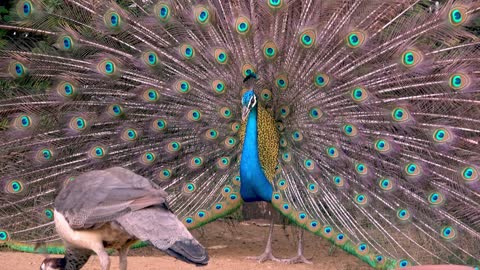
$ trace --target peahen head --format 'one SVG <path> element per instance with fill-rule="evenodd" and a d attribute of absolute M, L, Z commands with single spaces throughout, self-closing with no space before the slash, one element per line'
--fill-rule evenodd
<path fill-rule="evenodd" d="M 66 268 L 66 259 L 64 258 L 45 258 L 40 267 L 40 270 L 62 270 Z"/>
<path fill-rule="evenodd" d="M 244 122 L 247 118 L 250 112 L 257 104 L 257 99 L 253 89 L 245 92 L 242 97 L 242 119 Z"/>

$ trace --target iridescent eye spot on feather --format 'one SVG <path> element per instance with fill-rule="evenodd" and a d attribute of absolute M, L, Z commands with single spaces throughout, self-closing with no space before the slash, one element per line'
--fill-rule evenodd
<path fill-rule="evenodd" d="M 315 168 L 315 162 L 313 160 L 309 159 L 305 159 L 303 163 L 304 167 L 309 171 L 313 171 Z"/>
<path fill-rule="evenodd" d="M 195 109 L 191 110 L 187 113 L 187 119 L 190 121 L 197 122 L 201 119 L 201 115 L 202 116 L 200 111 Z"/>
<path fill-rule="evenodd" d="M 122 20 L 120 14 L 117 12 L 113 10 L 108 10 L 104 15 L 103 20 L 104 18 L 104 23 L 106 27 L 114 29 L 118 29 L 120 28 L 122 24 Z"/>
<path fill-rule="evenodd" d="M 57 85 L 56 90 L 59 95 L 64 98 L 72 98 L 76 96 L 77 92 L 77 88 L 72 83 L 64 81 L 65 82 L 61 82 Z"/>
<path fill-rule="evenodd" d="M 191 46 L 193 45 L 187 44 L 182 44 L 179 49 L 181 56 L 182 56 L 187 60 L 193 59 L 195 56 L 195 49 Z"/>
<path fill-rule="evenodd" d="M 214 140 L 218 138 L 219 134 L 217 130 L 212 128 L 212 129 L 207 130 L 205 133 L 205 137 L 209 140 Z"/>
<path fill-rule="evenodd" d="M 410 121 L 410 115 L 409 111 L 405 108 L 401 107 L 397 107 L 393 109 L 391 114 L 394 121 L 397 122 L 407 122 L 409 119 Z"/>
<path fill-rule="evenodd" d="M 331 146 L 327 148 L 326 151 L 327 154 L 330 158 L 335 159 L 339 157 L 339 153 L 336 147 L 332 146 Z"/>
<path fill-rule="evenodd" d="M 423 55 L 418 51 L 414 49 L 412 49 L 404 52 L 401 57 L 402 61 L 401 61 L 404 66 L 409 68 L 414 67 L 423 61 Z"/>
<path fill-rule="evenodd" d="M 286 162 L 290 162 L 292 159 L 292 155 L 288 152 L 286 152 L 282 154 L 282 160 Z"/>
<path fill-rule="evenodd" d="M 344 178 L 340 176 L 334 176 L 333 175 L 332 180 L 335 186 L 340 187 L 338 188 L 344 187 L 345 183 Z"/>
<path fill-rule="evenodd" d="M 287 140 L 283 137 L 281 137 L 280 140 L 280 146 L 283 148 L 285 148 L 288 144 Z"/>
<path fill-rule="evenodd" d="M 34 124 L 31 116 L 24 114 L 20 114 L 14 119 L 13 123 L 13 127 L 18 130 L 27 130 L 33 127 L 33 123 Z"/>
<path fill-rule="evenodd" d="M 277 10 L 283 7 L 284 3 L 284 0 L 267 0 L 267 3 L 269 7 L 273 10 Z"/>
<path fill-rule="evenodd" d="M 281 122 L 276 122 L 276 127 L 279 132 L 283 132 L 284 128 L 285 130 L 285 125 Z"/>
<path fill-rule="evenodd" d="M 365 255 L 369 252 L 369 248 L 367 244 L 365 243 L 359 243 L 356 247 L 356 249 L 360 256 L 361 255 Z"/>
<path fill-rule="evenodd" d="M 235 22 L 235 28 L 238 34 L 245 35 L 249 33 L 251 28 L 251 24 L 248 18 L 244 17 L 245 16 L 241 16 L 237 18 Z"/>
<path fill-rule="evenodd" d="M 358 134 L 358 130 L 357 129 L 354 125 L 350 124 L 345 124 L 344 126 L 343 124 L 342 130 L 346 136 L 350 137 L 354 137 Z"/>
<path fill-rule="evenodd" d="M 312 29 L 307 29 L 300 33 L 299 38 L 299 42 L 302 47 L 306 48 L 310 48 L 315 44 L 316 36 L 316 32 Z"/>
<path fill-rule="evenodd" d="M 288 186 L 288 185 L 285 179 L 281 178 L 277 181 L 277 187 L 281 190 L 285 190 Z"/>
<path fill-rule="evenodd" d="M 194 8 L 194 15 L 197 23 L 201 25 L 205 25 L 209 23 L 211 18 L 210 12 L 207 7 L 203 6 L 198 6 Z"/>
<path fill-rule="evenodd" d="M 409 211 L 408 210 L 403 208 L 399 208 L 397 211 L 396 215 L 398 219 L 402 221 L 406 221 L 410 219 L 411 215 Z"/>
<path fill-rule="evenodd" d="M 160 22 L 164 23 L 168 21 L 170 19 L 171 15 L 171 10 L 170 5 L 164 2 L 159 2 L 161 3 L 156 4 L 154 8 L 154 11 L 156 16 L 159 20 Z"/>
<path fill-rule="evenodd" d="M 142 54 L 142 59 L 144 64 L 150 67 L 153 67 L 158 65 L 159 63 L 158 59 L 158 55 L 156 52 L 152 51 L 147 51 L 143 53 Z"/>
<path fill-rule="evenodd" d="M 391 148 L 390 144 L 387 140 L 383 139 L 378 139 L 374 142 L 374 146 L 375 150 L 381 153 L 386 153 L 390 152 Z"/>
<path fill-rule="evenodd" d="M 472 183 L 480 179 L 479 178 L 478 170 L 474 167 L 469 166 L 462 169 L 464 170 L 461 171 L 461 175 L 463 179 L 464 180 L 468 183 Z"/>
<path fill-rule="evenodd" d="M 108 107 L 107 112 L 110 116 L 115 117 L 119 117 L 123 116 L 124 112 L 123 107 L 121 105 L 117 104 L 113 104 Z"/>
<path fill-rule="evenodd" d="M 231 161 L 229 157 L 221 157 L 217 160 L 216 165 L 216 167 L 223 170 L 228 168 L 230 164 L 230 160 Z"/>
<path fill-rule="evenodd" d="M 362 175 L 366 175 L 368 172 L 368 166 L 366 164 L 362 163 L 361 164 L 360 162 L 355 164 L 355 169 L 358 174 L 364 176 Z"/>
<path fill-rule="evenodd" d="M 231 119 L 233 116 L 232 110 L 228 107 L 222 107 L 219 112 L 220 116 L 226 119 Z"/>
<path fill-rule="evenodd" d="M 72 50 L 74 47 L 74 42 L 72 37 L 68 35 L 60 35 L 57 41 L 57 45 L 61 50 L 68 51 Z"/>
<path fill-rule="evenodd" d="M 306 223 L 308 217 L 306 213 L 302 211 L 298 212 L 296 216 L 295 215 L 296 221 L 300 224 L 305 224 L 305 221 Z"/>
<path fill-rule="evenodd" d="M 320 222 L 316 220 L 313 220 L 308 223 L 308 229 L 312 232 L 317 232 L 321 227 L 321 226 Z"/>
<path fill-rule="evenodd" d="M 79 116 L 77 117 L 72 117 L 69 123 L 69 128 L 72 130 L 79 132 L 83 131 L 88 128 L 88 123 L 85 118 Z"/>
<path fill-rule="evenodd" d="M 162 180 L 167 180 L 171 178 L 173 174 L 171 169 L 165 168 L 166 169 L 162 169 L 159 173 L 159 178 Z"/>
<path fill-rule="evenodd" d="M 316 87 L 321 88 L 325 87 L 329 84 L 330 80 L 329 76 L 323 73 L 318 73 L 314 75 L 314 83 Z"/>
<path fill-rule="evenodd" d="M 199 210 L 198 212 L 197 210 L 196 217 L 197 217 L 199 221 L 203 221 L 207 219 L 208 219 L 209 215 L 209 212 L 205 210 Z"/>
<path fill-rule="evenodd" d="M 186 217 L 183 222 L 187 228 L 192 227 L 193 227 L 194 223 L 195 225 L 195 220 L 191 217 Z"/>
<path fill-rule="evenodd" d="M 174 87 L 176 91 L 182 94 L 186 94 L 187 93 L 191 90 L 189 81 L 184 80 L 180 80 L 175 83 Z"/>
<path fill-rule="evenodd" d="M 321 118 L 323 116 L 323 112 L 318 108 L 314 107 L 315 108 L 311 108 L 309 112 L 309 117 L 313 120 L 317 120 Z"/>
<path fill-rule="evenodd" d="M 234 137 L 227 137 L 226 139 L 225 137 L 224 144 L 227 148 L 227 149 L 231 149 L 232 148 L 236 145 L 237 141 Z"/>
<path fill-rule="evenodd" d="M 121 138 L 123 141 L 130 142 L 134 141 L 138 139 L 138 132 L 136 129 L 130 128 L 125 128 L 121 133 Z"/>
<path fill-rule="evenodd" d="M 301 132 L 297 130 L 293 132 L 292 133 L 292 138 L 295 142 L 299 142 L 303 140 L 303 136 Z"/>
<path fill-rule="evenodd" d="M 237 122 L 233 122 L 230 126 L 233 133 L 237 133 L 238 132 L 240 128 L 240 124 Z"/>
<path fill-rule="evenodd" d="M 247 63 L 242 66 L 242 76 L 245 78 L 249 75 L 253 73 L 254 74 L 256 74 L 256 70 L 253 65 Z"/>
<path fill-rule="evenodd" d="M 364 42 L 366 38 L 366 34 L 360 31 L 354 31 L 352 32 L 351 32 L 346 36 L 345 41 L 348 47 L 353 48 L 357 48 L 363 45 Z"/>
<path fill-rule="evenodd" d="M 337 234 L 335 238 L 335 242 L 337 245 L 341 245 L 345 244 L 348 239 L 347 236 L 342 233 L 338 233 L 340 234 Z"/>
<path fill-rule="evenodd" d="M 217 213 L 217 214 L 222 212 L 225 206 L 224 207 L 224 203 L 220 202 L 218 203 L 217 203 L 214 205 L 212 209 L 213 213 Z"/>
<path fill-rule="evenodd" d="M 361 103 L 365 101 L 369 98 L 369 93 L 363 88 L 361 87 L 357 87 L 351 91 L 351 97 L 354 102 Z"/>
<path fill-rule="evenodd" d="M 275 83 L 277 87 L 281 90 L 284 90 L 288 88 L 289 83 L 288 78 L 286 74 L 279 74 L 275 79 Z"/>
<path fill-rule="evenodd" d="M 165 131 L 167 128 L 167 121 L 165 119 L 159 118 L 154 120 L 153 120 L 151 125 L 150 125 L 152 130 L 157 131 Z"/>
<path fill-rule="evenodd" d="M 21 63 L 17 61 L 14 61 L 10 63 L 8 69 L 10 75 L 14 78 L 21 78 L 25 76 L 26 76 L 26 70 L 25 66 Z"/>
<path fill-rule="evenodd" d="M 227 63 L 228 61 L 228 55 L 226 51 L 227 50 L 221 49 L 215 49 L 214 54 L 215 59 L 217 62 L 218 63 L 223 65 Z"/>
<path fill-rule="evenodd" d="M 452 90 L 456 91 L 460 91 L 470 86 L 471 82 L 471 80 L 469 76 L 465 74 L 461 73 L 454 73 L 456 74 L 452 74 L 449 79 L 449 85 Z"/>
<path fill-rule="evenodd" d="M 228 197 L 232 191 L 232 187 L 228 185 L 226 186 L 222 189 L 222 194 L 224 197 Z"/>
<path fill-rule="evenodd" d="M 35 156 L 35 160 L 40 163 L 45 163 L 53 160 L 54 158 L 54 151 L 48 148 L 43 148 L 43 149 L 38 150 Z"/>
<path fill-rule="evenodd" d="M 235 175 L 232 179 L 232 183 L 237 186 L 239 186 L 241 182 L 241 179 L 239 175 Z"/>
<path fill-rule="evenodd" d="M 196 185 L 194 183 L 190 183 L 189 181 L 189 183 L 185 183 L 185 185 L 183 187 L 183 192 L 187 194 L 189 194 L 193 193 L 196 189 Z"/>
<path fill-rule="evenodd" d="M 276 192 L 275 191 L 272 195 L 272 202 L 277 202 L 277 203 L 281 201 L 282 201 L 282 197 L 280 193 Z"/>
<path fill-rule="evenodd" d="M 212 82 L 212 88 L 216 94 L 222 94 L 226 92 L 226 85 L 224 81 L 220 80 L 216 80 Z"/>
<path fill-rule="evenodd" d="M 317 193 L 319 189 L 317 184 L 312 182 L 313 183 L 307 183 L 307 189 L 309 193 L 313 193 L 313 194 Z"/>
<path fill-rule="evenodd" d="M 9 240 L 9 234 L 6 232 L 8 231 L 0 230 L 0 243 L 1 241 L 5 241 Z"/>
<path fill-rule="evenodd" d="M 25 190 L 24 189 L 25 185 L 24 185 L 22 180 L 17 179 L 13 179 L 13 180 L 8 181 L 5 186 L 5 192 L 11 194 L 18 194 Z"/>
<path fill-rule="evenodd" d="M 22 18 L 26 18 L 30 17 L 33 13 L 34 11 L 34 7 L 31 1 L 19 1 L 16 5 L 16 10 L 18 15 Z"/>
<path fill-rule="evenodd" d="M 167 144 L 167 152 L 171 153 L 175 153 L 179 151 L 180 151 L 181 147 L 181 146 L 180 142 L 174 141 L 173 141 Z"/>
<path fill-rule="evenodd" d="M 151 152 L 146 152 L 144 153 L 143 153 L 140 160 L 142 164 L 146 165 L 150 165 L 154 163 L 156 159 L 156 157 L 155 153 Z"/>
<path fill-rule="evenodd" d="M 399 260 L 397 264 L 398 268 L 405 268 L 409 266 L 410 264 L 410 262 L 408 260 L 404 259 L 400 260 Z"/>
<path fill-rule="evenodd" d="M 240 199 L 241 198 L 239 194 L 236 192 L 232 192 L 227 198 L 227 199 L 229 202 L 230 203 L 237 203 Z"/>
<path fill-rule="evenodd" d="M 281 212 L 284 214 L 290 214 L 292 211 L 293 210 L 290 204 L 286 202 L 284 202 L 280 207 Z"/>
<path fill-rule="evenodd" d="M 262 100 L 266 102 L 272 100 L 272 93 L 271 91 L 267 89 L 263 89 L 260 94 L 260 96 L 262 99 Z"/>
<path fill-rule="evenodd" d="M 91 147 L 89 151 L 88 150 L 88 155 L 90 158 L 97 159 L 102 159 L 106 157 L 107 153 L 107 152 L 106 148 L 100 145 L 96 145 L 96 146 Z"/>
<path fill-rule="evenodd" d="M 328 225 L 325 225 L 322 230 L 322 235 L 323 235 L 328 239 L 329 239 L 334 235 L 334 231 L 332 227 Z"/>
<path fill-rule="evenodd" d="M 450 240 L 454 239 L 457 235 L 456 230 L 451 226 L 445 226 L 441 228 L 440 233 L 441 237 L 446 240 Z"/>
<path fill-rule="evenodd" d="M 52 209 L 48 208 L 44 210 L 44 214 L 47 219 L 49 220 L 53 220 L 54 216 L 54 213 Z"/>
<path fill-rule="evenodd" d="M 450 24 L 451 24 L 454 26 L 458 26 L 463 24 L 467 19 L 467 12 L 466 8 L 462 7 L 454 7 L 449 11 L 448 15 Z"/>
<path fill-rule="evenodd" d="M 159 91 L 155 89 L 151 88 L 144 90 L 142 94 L 142 99 L 146 102 L 153 103 L 159 100 L 160 96 Z"/>
<path fill-rule="evenodd" d="M 113 61 L 109 59 L 104 59 L 97 64 L 97 71 L 102 74 L 108 76 L 113 76 L 117 74 L 117 66 L 114 61 Z"/>
<path fill-rule="evenodd" d="M 406 164 L 404 170 L 407 176 L 414 177 L 421 176 L 422 172 L 422 167 L 418 164 L 414 162 L 410 162 Z"/>
<path fill-rule="evenodd" d="M 363 206 L 367 204 L 368 202 L 368 197 L 366 195 L 362 194 L 357 194 L 354 199 L 357 204 Z"/>
<path fill-rule="evenodd" d="M 290 110 L 289 106 L 285 105 L 282 106 L 281 105 L 278 111 L 279 114 L 281 118 L 285 118 L 290 114 Z"/>
<path fill-rule="evenodd" d="M 274 60 L 278 53 L 278 48 L 276 44 L 272 41 L 268 41 L 263 44 L 263 53 L 264 57 L 268 60 Z"/>
<path fill-rule="evenodd" d="M 394 186 L 394 182 L 391 180 L 387 178 L 381 178 L 378 182 L 378 186 L 384 191 L 390 191 L 392 190 Z"/>
<path fill-rule="evenodd" d="M 451 134 L 447 129 L 443 128 L 439 128 L 433 131 L 433 140 L 438 143 L 446 143 L 451 142 L 451 141 L 453 138 Z"/>
<path fill-rule="evenodd" d="M 433 206 L 438 206 L 443 204 L 445 200 L 445 199 L 444 195 L 438 192 L 433 192 L 429 194 L 428 198 L 428 202 Z"/>

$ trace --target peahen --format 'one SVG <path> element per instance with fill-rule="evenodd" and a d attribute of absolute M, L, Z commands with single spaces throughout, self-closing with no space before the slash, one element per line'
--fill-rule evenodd
<path fill-rule="evenodd" d="M 55 199 L 54 218 L 56 230 L 63 240 L 66 248 L 64 258 L 46 258 L 41 266 L 40 270 L 73 270 L 80 269 L 94 252 L 98 254 L 102 270 L 108 270 L 110 266 L 110 260 L 106 248 L 113 248 L 119 251 L 120 263 L 120 270 L 127 270 L 127 254 L 129 249 L 138 239 L 149 242 L 155 247 L 174 257 L 189 263 L 204 265 L 208 263 L 208 256 L 205 249 L 188 231 L 185 226 L 168 208 L 166 204 L 167 195 L 164 190 L 154 188 L 149 180 L 123 168 L 116 167 L 105 170 L 95 170 L 82 174 L 74 181 L 68 182 Z"/>
<path fill-rule="evenodd" d="M 245 201 L 267 201 L 299 226 L 324 238 L 376 268 L 385 269 L 425 264 L 453 264 L 478 265 L 480 258 L 480 88 L 480 41 L 474 26 L 480 10 L 480 1 L 374 0 L 292 0 L 230 1 L 214 0 L 106 1 L 84 0 L 55 1 L 25 0 L 12 5 L 10 22 L 0 25 L 5 32 L 0 53 L 2 88 L 0 95 L 1 137 L 0 242 L 12 248 L 29 251 L 36 242 L 53 242 L 58 239 L 53 226 L 53 201 L 63 183 L 86 171 L 121 166 L 150 179 L 169 193 L 169 205 L 188 228 L 196 228 L 232 212 Z M 63 249 L 53 244 L 48 248 L 52 253 Z"/>

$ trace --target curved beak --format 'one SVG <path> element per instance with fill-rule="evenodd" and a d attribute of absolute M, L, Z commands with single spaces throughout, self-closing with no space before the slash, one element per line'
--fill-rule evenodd
<path fill-rule="evenodd" d="M 242 121 L 245 121 L 247 118 L 250 111 L 251 110 L 247 107 L 242 107 Z"/>

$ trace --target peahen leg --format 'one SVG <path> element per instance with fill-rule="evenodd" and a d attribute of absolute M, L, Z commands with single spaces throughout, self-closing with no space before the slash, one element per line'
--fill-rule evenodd
<path fill-rule="evenodd" d="M 294 257 L 290 259 L 286 259 L 282 260 L 282 262 L 291 264 L 300 263 L 312 264 L 312 262 L 305 258 L 303 254 L 304 249 L 303 246 L 304 230 L 302 229 L 301 228 L 298 234 L 298 251 L 297 256 Z"/>
<path fill-rule="evenodd" d="M 125 245 L 118 250 L 119 254 L 119 269 L 122 270 L 127 270 L 127 254 L 129 250 L 129 245 Z"/>
<path fill-rule="evenodd" d="M 274 224 L 274 220 L 272 216 L 267 241 L 266 247 L 264 253 L 259 256 L 249 257 L 246 258 L 256 260 L 259 262 L 264 262 L 269 260 L 277 262 L 279 262 L 283 261 L 273 256 L 272 251 L 272 237 Z"/>

